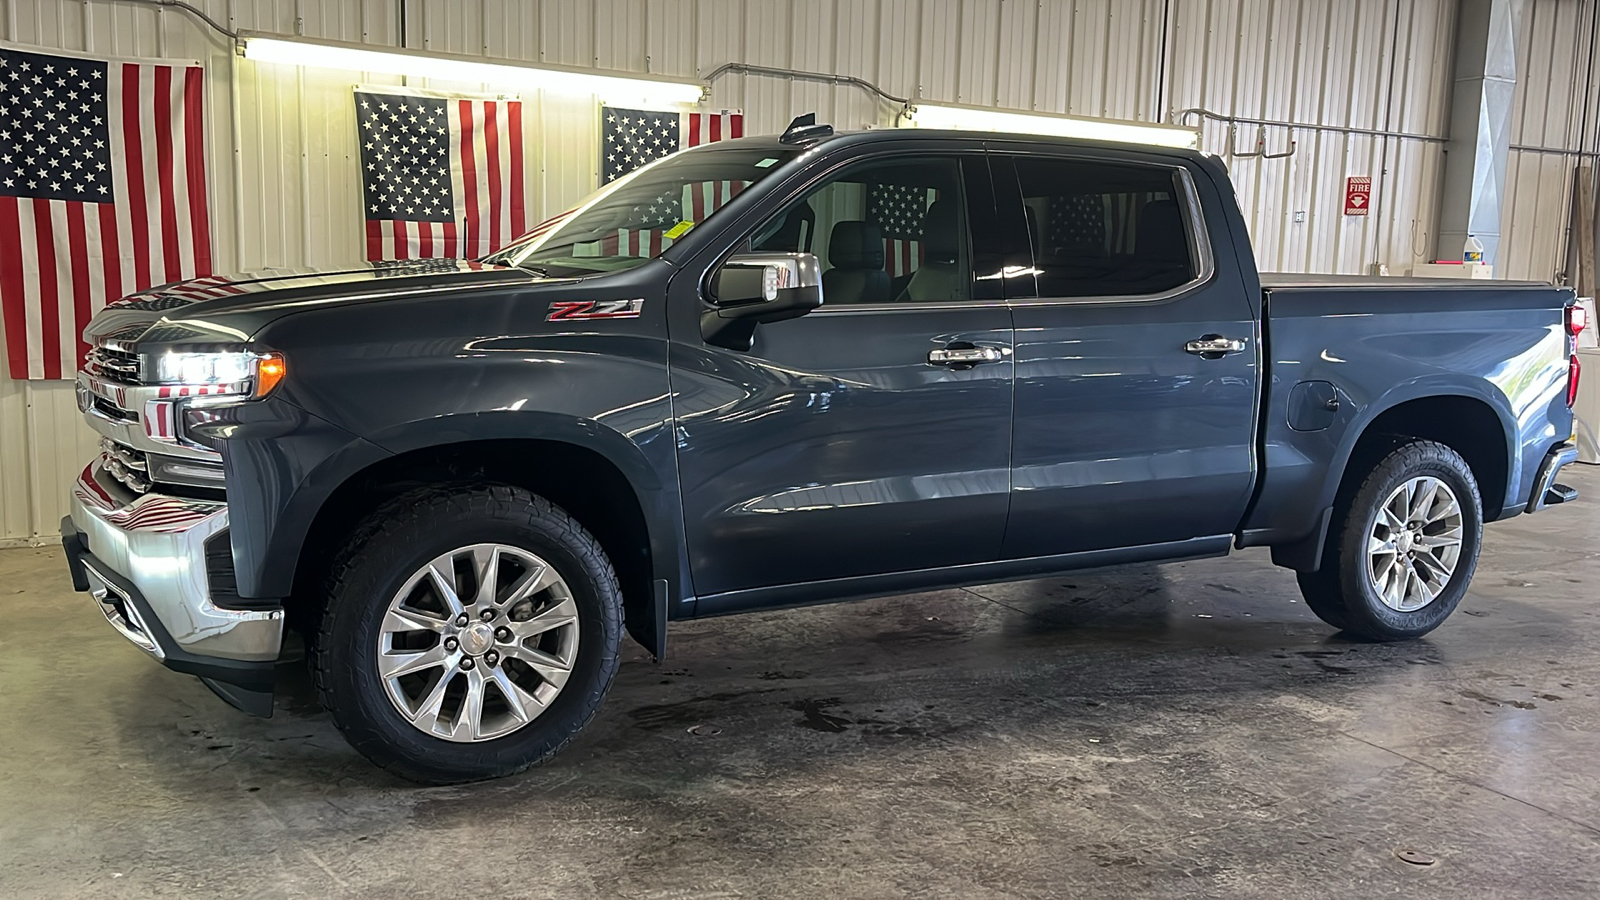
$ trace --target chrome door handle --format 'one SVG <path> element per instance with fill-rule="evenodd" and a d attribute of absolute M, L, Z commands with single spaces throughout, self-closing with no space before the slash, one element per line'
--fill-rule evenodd
<path fill-rule="evenodd" d="M 1246 341 L 1242 339 L 1227 338 L 1219 335 L 1212 334 L 1186 343 L 1184 348 L 1186 352 L 1209 358 L 1219 358 L 1224 355 L 1241 352 L 1245 349 Z"/>
<path fill-rule="evenodd" d="M 1000 361 L 1004 356 L 998 348 L 982 346 L 978 347 L 939 348 L 928 351 L 928 362 L 933 365 L 944 366 L 960 366 L 969 367 L 982 363 Z"/>

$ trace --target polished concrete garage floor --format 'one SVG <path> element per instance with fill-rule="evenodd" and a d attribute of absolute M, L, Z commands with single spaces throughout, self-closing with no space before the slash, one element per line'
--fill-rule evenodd
<path fill-rule="evenodd" d="M 0 897 L 129 897 L 778 897 L 1329 896 L 1600 896 L 1600 469 L 1568 470 L 1587 497 L 1581 504 L 1491 527 L 1475 588 L 1453 619 L 1428 639 L 1405 645 L 1358 644 L 1332 634 L 1299 603 L 1292 578 L 1256 550 L 1231 558 L 677 625 L 664 667 L 632 651 L 598 720 L 554 763 L 512 781 L 422 790 L 394 780 L 357 758 L 313 705 L 303 676 L 269 722 L 231 712 L 194 680 L 159 669 L 110 630 L 83 595 L 72 595 L 55 549 L 0 552 Z"/>

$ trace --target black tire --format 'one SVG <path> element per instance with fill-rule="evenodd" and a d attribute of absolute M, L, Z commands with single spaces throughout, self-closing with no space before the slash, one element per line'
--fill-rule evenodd
<path fill-rule="evenodd" d="M 1325 562 L 1317 572 L 1297 572 L 1297 579 L 1303 599 L 1315 615 L 1329 625 L 1342 631 L 1348 629 L 1348 619 L 1346 615 L 1344 597 L 1340 586 L 1336 564 Z"/>
<path fill-rule="evenodd" d="M 565 746 L 596 713 L 617 671 L 623 622 L 622 597 L 612 565 L 594 537 L 559 507 L 526 490 L 502 485 L 468 485 L 447 492 L 432 488 L 408 494 L 382 506 L 359 527 L 333 567 L 327 608 L 320 625 L 313 669 L 320 699 L 347 740 L 370 761 L 402 777 L 426 784 L 450 784 L 516 774 L 549 758 Z M 378 632 L 389 602 L 409 577 L 442 553 L 479 542 L 521 547 L 548 562 L 567 583 L 577 608 L 580 638 L 567 682 L 540 715 L 505 736 L 472 744 L 433 737 L 412 726 L 389 699 L 377 671 Z"/>
<path fill-rule="evenodd" d="M 1475 572 L 1482 537 L 1482 500 L 1476 480 L 1466 462 L 1454 450 L 1437 442 L 1417 440 L 1403 443 L 1379 461 L 1352 492 L 1343 492 L 1336 506 L 1321 566 L 1316 573 L 1299 573 L 1298 580 L 1304 600 L 1317 616 L 1337 629 L 1375 641 L 1397 641 L 1421 637 L 1439 626 L 1459 605 Z M 1383 503 L 1403 482 L 1423 476 L 1436 477 L 1453 491 L 1462 512 L 1461 543 L 1455 569 L 1435 598 L 1416 610 L 1400 611 L 1384 603 L 1367 572 L 1367 541 Z"/>

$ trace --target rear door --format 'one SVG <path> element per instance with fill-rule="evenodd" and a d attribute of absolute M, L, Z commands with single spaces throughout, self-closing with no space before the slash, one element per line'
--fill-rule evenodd
<path fill-rule="evenodd" d="M 995 203 L 982 153 L 910 154 L 901 151 L 841 166 L 795 192 L 752 236 L 756 250 L 814 252 L 823 266 L 824 306 L 798 319 L 760 325 L 750 351 L 731 350 L 702 341 L 698 330 L 674 326 L 671 361 L 681 490 L 690 568 L 703 613 L 737 602 L 709 598 L 753 589 L 997 560 L 1008 506 L 1013 374 L 1011 318 L 994 281 L 979 281 L 973 273 L 985 265 L 971 237 L 992 227 Z"/>
<path fill-rule="evenodd" d="M 1025 220 L 1034 253 L 1034 297 L 1012 297 L 1017 362 L 1012 504 L 1002 556 L 1016 558 L 1170 542 L 1231 533 L 1239 525 L 1254 478 L 1253 434 L 1258 372 L 1256 299 L 1238 277 L 1236 264 L 1216 266 L 1194 175 L 1179 161 L 1160 156 L 1086 151 L 994 155 L 999 208 Z"/>

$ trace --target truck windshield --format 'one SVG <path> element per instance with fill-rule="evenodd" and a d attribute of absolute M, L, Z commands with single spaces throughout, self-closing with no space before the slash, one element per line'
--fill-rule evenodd
<path fill-rule="evenodd" d="M 567 277 L 631 269 L 659 255 L 674 242 L 710 217 L 741 191 L 775 171 L 799 151 L 789 148 L 733 146 L 697 149 L 668 156 L 640 168 L 598 190 L 577 207 L 535 227 L 515 243 L 485 258 L 485 262 L 538 269 L 547 274 Z"/>

